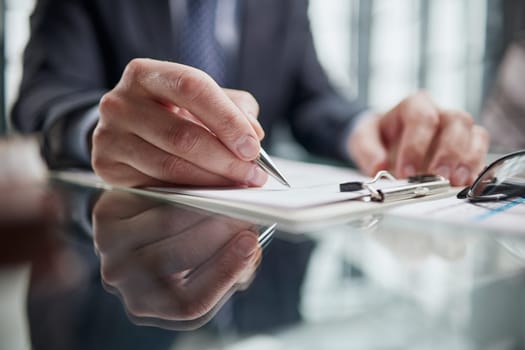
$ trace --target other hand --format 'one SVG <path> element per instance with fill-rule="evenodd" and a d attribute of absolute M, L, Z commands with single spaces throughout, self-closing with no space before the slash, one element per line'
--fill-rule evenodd
<path fill-rule="evenodd" d="M 423 173 L 434 173 L 449 178 L 453 186 L 464 186 L 472 183 L 483 167 L 489 144 L 489 136 L 485 129 L 475 124 L 472 117 L 464 112 L 439 108 L 426 93 L 421 92 L 407 98 L 384 115 L 366 117 L 357 124 L 348 142 L 351 155 L 362 171 L 371 176 L 380 169 L 391 169 L 396 176 L 403 178 Z"/>

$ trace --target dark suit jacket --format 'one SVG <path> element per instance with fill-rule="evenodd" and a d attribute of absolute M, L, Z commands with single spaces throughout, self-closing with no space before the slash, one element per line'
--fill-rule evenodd
<path fill-rule="evenodd" d="M 525 148 L 525 35 L 521 39 L 517 39 L 508 49 L 501 64 L 496 82 L 492 90 L 492 93 L 485 105 L 482 114 L 483 123 L 489 132 L 491 137 L 491 145 L 492 151 L 503 153 Z"/>
<path fill-rule="evenodd" d="M 13 110 L 13 124 L 23 132 L 43 131 L 47 134 L 56 121 L 64 121 L 97 104 L 100 97 L 118 82 L 127 63 L 134 58 L 141 57 L 177 61 L 176 38 L 171 21 L 168 0 L 39 0 L 31 20 L 31 37 L 24 55 L 24 75 L 18 100 Z M 273 128 L 278 120 L 287 120 L 296 139 L 309 150 L 317 154 L 342 158 L 341 143 L 351 118 L 364 109 L 358 102 L 349 103 L 334 91 L 319 63 L 315 53 L 307 13 L 307 0 L 242 0 L 243 4 L 241 38 L 237 69 L 238 73 L 232 88 L 247 90 L 255 96 L 261 106 L 260 119 L 268 137 L 266 142 L 271 141 Z"/>

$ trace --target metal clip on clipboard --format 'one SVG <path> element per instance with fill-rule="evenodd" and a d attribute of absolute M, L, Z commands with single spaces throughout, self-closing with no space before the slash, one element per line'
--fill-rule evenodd
<path fill-rule="evenodd" d="M 449 181 L 443 177 L 438 175 L 420 175 L 409 177 L 407 183 L 399 186 L 391 187 L 387 187 L 382 189 L 376 188 L 375 184 L 382 179 L 397 181 L 395 177 L 387 171 L 383 170 L 378 172 L 372 180 L 367 182 L 349 182 L 340 184 L 340 192 L 349 192 L 365 190 L 369 193 L 362 198 L 377 202 L 391 202 L 432 195 L 445 192 L 449 189 L 450 185 Z"/>

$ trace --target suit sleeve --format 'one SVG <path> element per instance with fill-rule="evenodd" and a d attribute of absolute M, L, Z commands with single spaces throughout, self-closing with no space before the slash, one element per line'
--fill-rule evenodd
<path fill-rule="evenodd" d="M 525 147 L 525 95 L 523 88 L 525 80 L 525 38 L 516 40 L 508 49 L 501 64 L 496 82 L 491 95 L 485 105 L 482 114 L 482 120 L 484 125 L 490 133 L 492 150 L 496 152 L 507 152 Z"/>
<path fill-rule="evenodd" d="M 31 29 L 30 38 L 25 50 L 23 63 L 24 73 L 17 101 L 12 112 L 13 126 L 23 133 L 44 133 L 44 154 L 51 166 L 89 166 L 86 162 L 70 151 L 64 136 L 73 125 L 81 124 L 79 120 L 95 106 L 106 90 L 103 63 L 99 42 L 89 7 L 89 1 L 77 0 L 39 0 L 31 17 Z M 84 137 L 87 143 L 88 134 L 78 136 Z"/>
<path fill-rule="evenodd" d="M 322 156 L 326 156 L 343 160 L 349 160 L 349 155 L 344 144 L 358 115 L 366 111 L 366 106 L 358 100 L 349 101 L 335 91 L 318 59 L 315 49 L 307 13 L 307 1 L 299 0 L 292 20 L 297 23 L 294 29 L 294 40 L 302 42 L 298 60 L 296 86 L 289 112 L 291 128 L 296 139 L 309 151 Z"/>

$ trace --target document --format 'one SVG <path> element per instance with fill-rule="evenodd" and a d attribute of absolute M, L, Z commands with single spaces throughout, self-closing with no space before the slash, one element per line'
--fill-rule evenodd
<path fill-rule="evenodd" d="M 498 233 L 508 233 L 525 234 L 525 198 L 517 198 L 503 201 L 483 202 L 472 203 L 467 200 L 462 200 L 452 197 L 402 206 L 391 209 L 387 213 L 395 215 L 428 221 L 433 221 L 463 226 L 468 229 L 475 227 L 482 230 Z"/>
<path fill-rule="evenodd" d="M 150 190 L 162 192 L 175 193 L 190 196 L 220 200 L 242 204 L 252 204 L 284 209 L 297 209 L 317 206 L 344 201 L 359 199 L 370 194 L 365 190 L 350 192 L 340 192 L 339 187 L 340 183 L 352 181 L 366 181 L 371 180 L 354 170 L 346 168 L 309 163 L 305 163 L 275 158 L 275 163 L 286 175 L 290 182 L 291 188 L 284 186 L 271 177 L 262 188 L 189 188 L 185 187 L 161 188 L 150 188 Z M 389 188 L 406 184 L 406 181 L 380 180 L 377 184 L 377 188 Z"/>
<path fill-rule="evenodd" d="M 310 228 L 339 220 L 347 220 L 355 215 L 376 210 L 381 210 L 400 203 L 410 203 L 412 200 L 389 203 L 378 203 L 362 200 L 370 195 L 367 189 L 353 192 L 340 192 L 338 184 L 353 181 L 369 181 L 369 178 L 350 168 L 316 164 L 274 158 L 272 159 L 289 180 L 291 188 L 282 185 L 272 178 L 261 188 L 220 188 L 162 187 L 141 189 L 118 187 L 119 189 L 137 193 L 238 217 L 242 219 L 262 219 L 261 223 L 278 222 L 281 228 L 297 229 Z M 55 173 L 54 176 L 63 180 L 106 188 L 116 188 L 106 184 L 92 173 L 67 171 Z M 408 184 L 406 180 L 380 180 L 373 185 L 381 189 L 388 189 Z"/>

